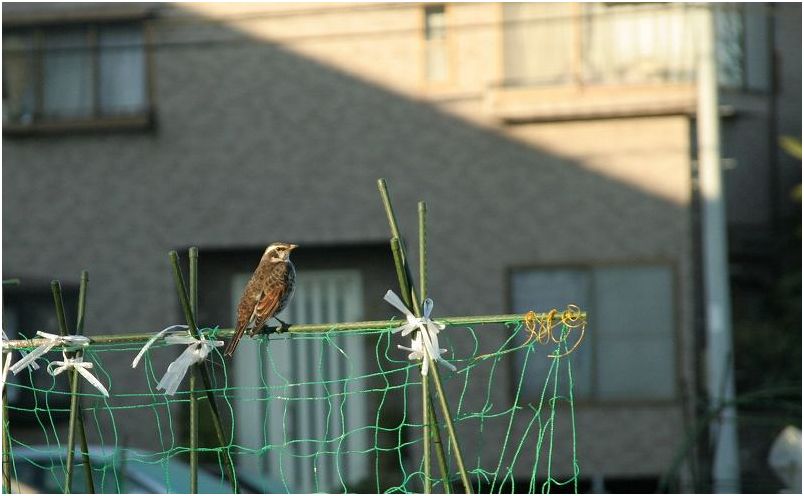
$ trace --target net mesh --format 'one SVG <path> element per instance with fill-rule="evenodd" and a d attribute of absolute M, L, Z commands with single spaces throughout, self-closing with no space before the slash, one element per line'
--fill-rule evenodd
<path fill-rule="evenodd" d="M 224 458 L 231 455 L 242 492 L 374 492 L 399 493 L 424 491 L 422 381 L 419 365 L 396 347 L 409 342 L 386 329 L 275 334 L 244 341 L 234 358 L 225 360 L 217 348 L 206 358 L 226 440 L 222 447 L 213 430 L 206 395 L 199 391 L 199 492 L 232 492 L 224 470 Z M 473 491 L 480 493 L 543 492 L 577 492 L 580 472 L 576 454 L 572 364 L 575 327 L 557 322 L 552 340 L 536 332 L 525 319 L 504 324 L 449 327 L 440 333 L 441 345 L 449 351 L 443 356 L 458 368 L 456 373 L 438 366 Z M 135 370 L 129 366 L 142 344 L 91 345 L 85 349 L 85 359 L 94 363 L 93 373 L 111 392 L 107 399 L 82 379 L 80 396 L 96 492 L 189 492 L 189 373 L 173 397 L 155 389 L 168 364 L 184 347 L 156 342 Z M 53 350 L 39 360 L 40 370 L 25 369 L 6 385 L 8 395 L 20 400 L 8 402 L 12 490 L 24 492 L 26 484 L 51 492 L 64 492 L 70 388 L 67 373 L 52 377 L 45 372 L 50 360 L 61 360 L 61 353 Z M 453 491 L 463 492 L 451 444 L 431 381 L 432 402 L 441 443 Z M 81 446 L 77 440 L 72 492 L 87 491 Z M 430 474 L 433 492 L 446 491 L 434 442 Z M 218 329 L 204 329 L 205 334 L 213 338 Z"/>

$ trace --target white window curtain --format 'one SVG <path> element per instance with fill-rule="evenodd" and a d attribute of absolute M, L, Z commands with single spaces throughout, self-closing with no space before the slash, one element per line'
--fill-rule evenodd
<path fill-rule="evenodd" d="M 503 7 L 504 23 L 504 68 L 506 84 L 514 85 L 563 83 L 572 80 L 573 31 L 572 4 L 538 3 L 505 3 Z"/>
<path fill-rule="evenodd" d="M 663 5 L 644 5 L 588 4 L 584 18 L 583 38 L 584 82 L 603 84 L 688 81 L 693 79 L 695 67 L 695 41 L 691 10 L 683 4 Z"/>
<path fill-rule="evenodd" d="M 61 29 L 48 30 L 44 43 L 43 68 L 43 111 L 46 116 L 56 118 L 86 117 L 92 114 L 93 96 L 92 58 L 88 43 L 88 33 L 86 28 L 65 28 Z"/>

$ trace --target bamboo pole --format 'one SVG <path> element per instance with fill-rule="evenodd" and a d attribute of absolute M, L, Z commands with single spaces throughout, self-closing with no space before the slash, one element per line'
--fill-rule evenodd
<path fill-rule="evenodd" d="M 399 325 L 399 319 L 386 320 L 311 324 L 292 324 L 281 331 L 293 334 L 308 334 L 338 332 L 347 332 L 365 330 L 376 330 L 380 332 L 385 332 Z M 524 314 L 496 314 L 492 315 L 439 317 L 434 321 L 450 326 L 468 326 L 494 324 L 520 323 L 524 321 Z M 89 338 L 92 345 L 143 344 L 153 337 L 157 330 L 150 331 L 137 331 L 129 333 L 107 334 L 100 334 Z M 7 350 L 28 350 L 50 342 L 43 338 L 31 338 L 33 339 L 9 340 L 6 344 Z M 214 335 L 219 339 L 227 339 L 232 337 L 236 331 L 232 328 L 218 328 Z M 539 320 L 545 320 L 550 316 L 550 312 L 535 313 L 535 318 Z M 587 316 L 587 312 L 580 312 L 579 317 L 584 320 Z M 58 350 L 61 346 L 57 346 L 52 349 Z"/>
<path fill-rule="evenodd" d="M 78 398 L 77 394 L 78 384 L 78 373 L 74 370 L 70 370 L 71 396 L 68 429 L 66 471 L 64 493 L 71 493 L 71 488 L 73 476 L 74 448 L 78 405 Z M 54 279 L 51 283 L 51 289 L 54 300 L 59 328 L 60 335 L 65 336 L 68 334 L 63 302 L 60 282 Z M 68 358 L 73 357 L 75 352 L 66 352 Z"/>
<path fill-rule="evenodd" d="M 194 494 L 198 494 L 198 407 L 196 389 L 196 378 L 199 365 L 194 365 L 190 370 L 189 385 L 190 447 L 190 492 Z M 191 309 L 193 316 L 197 323 L 198 315 L 198 247 L 191 247 L 189 250 L 189 258 L 190 262 L 189 271 L 189 284 Z"/>
<path fill-rule="evenodd" d="M 452 488 L 445 453 L 438 426 L 438 422 L 435 410 L 431 399 L 428 403 L 430 424 L 434 427 L 431 430 L 432 437 L 435 450 L 444 488 L 445 494 L 452 494 Z"/>
<path fill-rule="evenodd" d="M 429 495 L 432 491 L 431 476 L 431 466 L 430 453 L 431 449 L 430 426 L 430 406 L 429 381 L 426 377 L 422 377 L 422 412 L 423 434 L 423 454 L 424 476 L 424 493 Z M 419 236 L 419 285 L 421 296 L 421 305 L 423 306 L 427 296 L 427 268 L 426 245 L 426 203 L 422 201 L 418 203 Z"/>
<path fill-rule="evenodd" d="M 451 494 L 451 484 L 443 446 L 441 440 L 436 415 L 432 403 L 429 390 L 429 381 L 424 379 L 422 390 L 424 405 L 423 414 L 426 419 L 427 432 L 433 439 L 436 448 L 436 452 L 446 494 Z M 421 300 L 422 306 L 427 297 L 427 274 L 426 211 L 426 203 L 422 200 L 419 204 L 419 267 Z M 429 443 L 425 442 L 427 456 L 425 462 L 428 476 L 430 470 Z"/>
<path fill-rule="evenodd" d="M 410 308 L 414 308 L 414 314 L 420 315 L 418 302 L 415 298 L 415 294 L 411 290 L 409 281 L 403 268 L 403 258 L 400 240 L 394 236 L 390 243 L 403 302 Z M 436 452 L 442 477 L 447 494 L 450 493 L 449 473 L 447 467 L 446 460 L 438 429 L 438 425 L 435 421 L 436 418 L 430 400 L 425 403 L 429 404 L 430 420 L 425 420 L 425 424 L 434 425 L 434 429 L 428 429 L 428 435 L 432 435 L 434 444 L 436 445 Z M 429 397 L 429 390 L 427 380 L 422 380 L 423 389 L 428 389 L 428 399 Z"/>
<path fill-rule="evenodd" d="M 217 406 L 208 371 L 204 363 L 199 368 L 199 370 L 206 393 L 212 416 L 213 426 L 220 444 L 226 450 L 223 454 L 224 471 L 231 482 L 233 493 L 238 493 L 237 482 L 232 462 L 225 438 L 219 412 Z M 189 298 L 179 264 L 179 259 L 176 251 L 171 251 L 169 255 L 173 269 L 174 279 L 182 308 L 185 316 L 190 333 L 200 340 L 201 335 L 198 330 L 192 310 L 190 305 Z"/>
<path fill-rule="evenodd" d="M 428 354 L 425 347 L 425 359 L 430 361 L 430 370 L 432 371 L 433 379 L 439 397 L 439 401 L 450 440 L 453 444 L 455 457 L 464 487 L 464 491 L 468 494 L 472 494 L 472 487 L 465 468 L 462 455 L 449 408 L 442 386 L 437 365 Z M 378 186 L 388 219 L 391 231 L 399 246 L 399 255 L 395 255 L 395 260 L 401 263 L 407 276 L 413 308 L 415 315 L 421 316 L 419 307 L 406 259 L 404 247 L 398 240 L 399 232 L 386 184 L 383 179 L 378 179 Z M 401 268 L 397 267 L 398 275 Z"/>
<path fill-rule="evenodd" d="M 7 401 L 7 392 L 5 386 L 2 391 L 2 466 L 3 488 L 3 494 L 11 494 L 11 463 L 10 446 L 11 446 L 9 429 Z M 11 353 L 4 353 L 3 358 L 4 362 L 3 367 L 9 366 L 5 362 L 10 360 Z"/>
<path fill-rule="evenodd" d="M 87 480 L 87 488 L 89 493 L 95 493 L 95 489 L 91 463 L 83 415 L 83 410 L 81 406 L 80 398 L 78 398 L 78 421 L 79 437 L 81 445 L 85 476 Z M 81 274 L 81 279 L 79 289 L 79 295 L 76 328 L 76 335 L 82 335 L 84 331 L 85 314 L 86 306 L 86 296 L 89 279 L 87 270 L 83 270 Z M 78 390 L 78 385 L 76 385 L 76 393 Z M 84 352 L 77 352 L 82 355 Z M 75 376 L 79 375 L 74 372 Z"/>
<path fill-rule="evenodd" d="M 11 445 L 8 412 L 7 388 L 3 386 L 2 391 L 2 485 L 4 494 L 11 494 Z M 2 353 L 2 368 L 5 372 L 10 365 L 11 351 Z M 16 286 L 20 284 L 20 280 L 15 278 L 1 281 L 3 286 Z"/>

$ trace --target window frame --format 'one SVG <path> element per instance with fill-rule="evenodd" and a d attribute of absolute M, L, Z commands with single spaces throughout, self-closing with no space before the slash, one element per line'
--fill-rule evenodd
<path fill-rule="evenodd" d="M 673 298 L 671 312 L 674 317 L 672 325 L 673 359 L 674 370 L 673 391 L 667 398 L 612 398 L 600 397 L 595 387 L 589 397 L 575 397 L 575 404 L 582 406 L 605 407 L 638 406 L 662 406 L 673 405 L 683 400 L 685 386 L 684 381 L 684 368 L 685 362 L 682 351 L 687 346 L 683 330 L 686 315 L 681 284 L 680 263 L 677 259 L 662 257 L 654 258 L 639 258 L 631 260 L 619 259 L 584 262 L 572 261 L 557 261 L 553 262 L 513 264 L 505 267 L 503 280 L 505 307 L 509 313 L 514 313 L 513 276 L 518 272 L 532 270 L 573 270 L 591 272 L 597 269 L 610 268 L 664 267 L 669 270 L 673 287 L 671 291 Z M 513 397 L 516 393 L 517 364 L 515 359 L 509 362 L 508 370 L 511 378 L 508 386 Z M 592 349 L 592 374 L 599 366 L 597 345 Z M 596 343 L 595 339 L 589 339 L 595 328 L 589 326 L 587 330 L 587 335 L 582 346 Z M 524 397 L 519 400 L 524 405 L 533 402 L 534 398 Z M 594 315 L 594 308 L 581 308 L 590 314 Z M 533 308 L 535 312 L 546 311 L 551 309 Z"/>
<path fill-rule="evenodd" d="M 31 49 L 33 70 L 34 100 L 33 120 L 29 123 L 22 123 L 13 121 L 3 122 L 3 134 L 14 136 L 68 133 L 87 131 L 104 131 L 152 129 L 155 123 L 153 80 L 152 31 L 148 21 L 152 17 L 147 11 L 142 12 L 102 13 L 44 18 L 38 16 L 4 19 L 3 27 L 4 35 L 15 33 L 30 33 L 33 45 Z M 91 54 L 90 69 L 92 73 L 92 106 L 90 115 L 86 117 L 53 118 L 43 115 L 44 81 L 43 75 L 44 41 L 47 32 L 58 28 L 86 27 L 88 48 Z M 131 115 L 103 115 L 100 103 L 100 53 L 98 41 L 98 35 L 101 28 L 117 25 L 137 25 L 142 31 L 143 62 L 145 97 L 142 111 Z"/>

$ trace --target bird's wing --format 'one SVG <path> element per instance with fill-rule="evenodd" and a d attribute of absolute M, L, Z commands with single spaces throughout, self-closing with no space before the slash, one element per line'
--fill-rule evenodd
<path fill-rule="evenodd" d="M 276 287 L 263 292 L 255 308 L 255 320 L 254 329 L 257 330 L 269 319 L 275 315 L 281 301 L 283 289 L 278 287 Z"/>
<path fill-rule="evenodd" d="M 243 336 L 256 311 L 256 305 L 258 302 L 258 298 L 255 298 L 251 290 L 254 283 L 250 280 L 246 287 L 238 305 L 237 318 L 235 333 L 232 338 L 225 351 L 225 355 L 232 356 L 239 342 Z"/>

